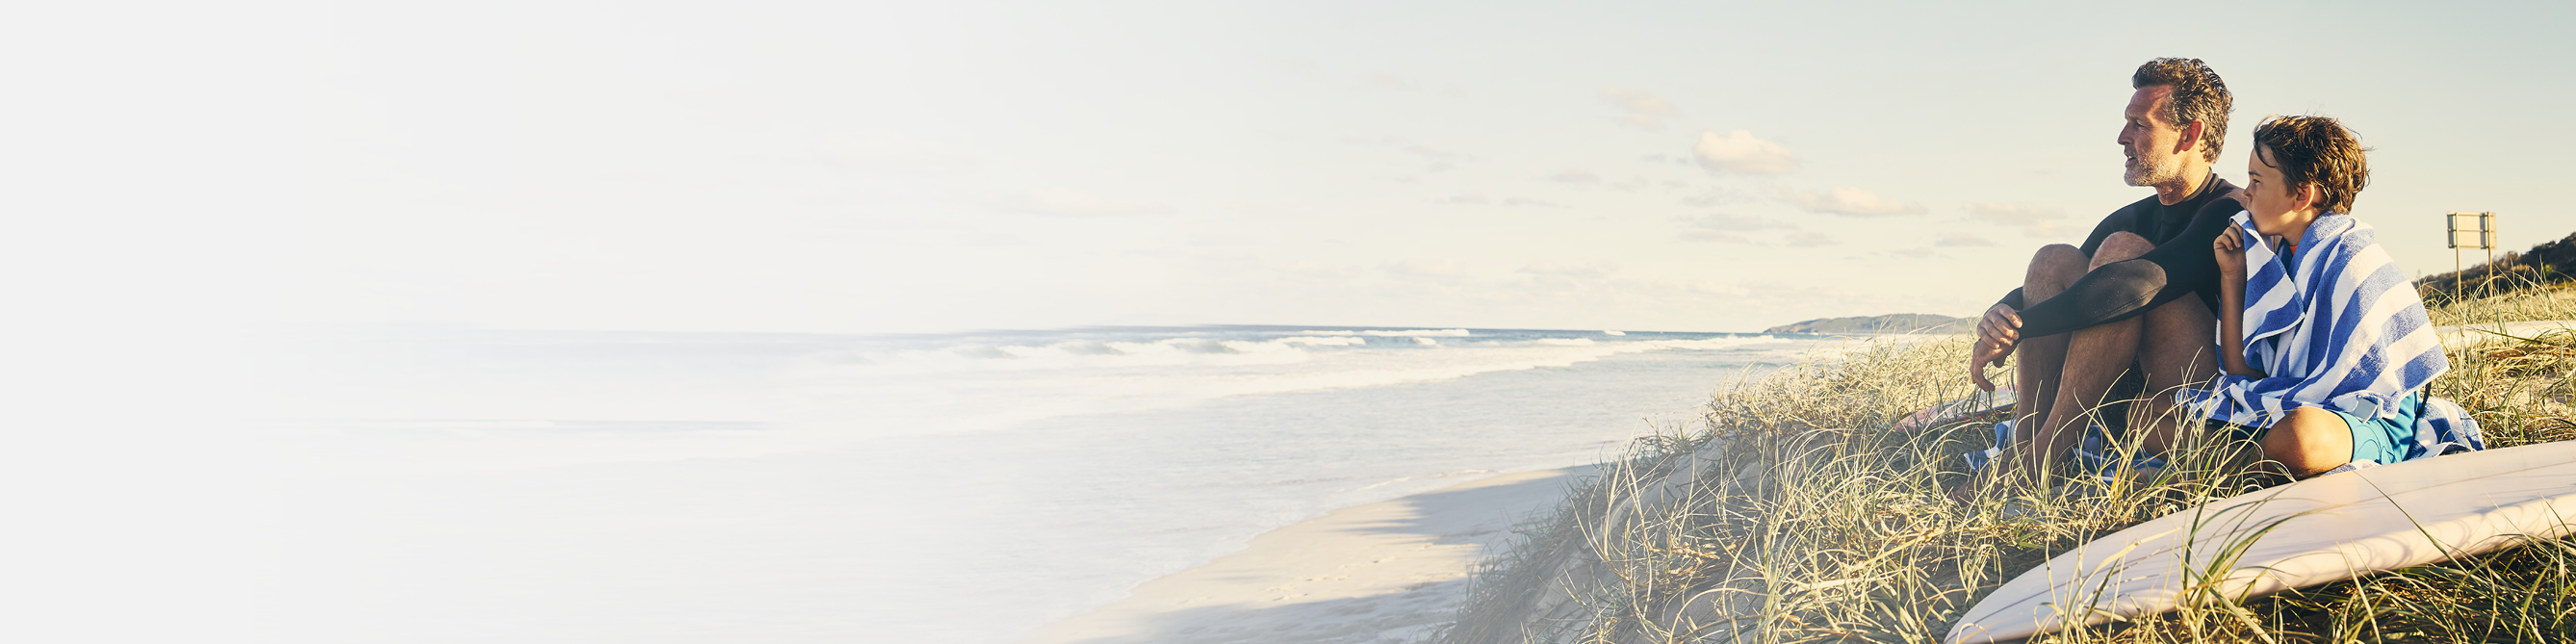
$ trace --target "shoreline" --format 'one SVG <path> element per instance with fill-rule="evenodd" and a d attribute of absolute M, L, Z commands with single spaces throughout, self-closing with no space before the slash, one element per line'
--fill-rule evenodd
<path fill-rule="evenodd" d="M 1364 642 L 1418 639 L 1453 620 L 1477 564 L 1517 537 L 1510 529 L 1561 502 L 1570 484 L 1597 470 L 1597 465 L 1502 474 L 1410 496 L 1335 510 L 1327 515 L 1259 534 L 1241 550 L 1210 563 L 1138 584 L 1122 600 L 1046 626 L 1021 641 L 1033 644 L 1106 644 L 1124 642 Z"/>

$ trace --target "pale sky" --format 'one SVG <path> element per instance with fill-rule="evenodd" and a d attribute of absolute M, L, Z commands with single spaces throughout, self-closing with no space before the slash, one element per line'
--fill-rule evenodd
<path fill-rule="evenodd" d="M 2237 95 L 2220 176 L 2241 182 L 2250 129 L 2269 112 L 2341 117 L 2371 145 L 2374 180 L 2356 208 L 2409 271 L 2449 271 L 2439 212 L 2496 210 L 2511 249 L 2576 231 L 2555 190 L 2571 173 L 2570 9 L 2166 3 L 1934 6 L 1929 3 L 1204 3 L 823 2 L 619 3 L 542 0 L 324 6 L 298 34 L 301 88 L 290 95 L 305 155 L 282 241 L 287 281 L 264 316 L 285 321 L 443 322 L 514 328 L 894 333 L 1106 325 L 1282 324 L 1748 331 L 1808 318 L 1904 312 L 1972 315 L 2012 286 L 2038 244 L 2076 241 L 2105 213 L 2151 192 L 2122 185 L 2115 136 L 2133 68 L 2157 55 L 2209 60 Z"/>
<path fill-rule="evenodd" d="M 2439 212 L 2495 210 L 2514 249 L 2576 231 L 2576 218 L 2555 194 L 2575 171 L 2569 8 L 2157 2 L 2068 9 L 2065 2 L 1970 8 L 1909 3 L 1419 3 L 569 2 L 350 3 L 260 1 L 17 3 L 0 29 L 0 213 L 0 426 L 0 507 L 33 529 L 0 535 L 8 560 L 16 630 L 178 629 L 161 640 L 248 629 L 268 535 L 255 525 L 268 493 L 247 480 L 278 455 L 220 424 L 256 412 L 256 363 L 228 321 L 435 323 L 503 328 L 874 333 L 1101 325 L 1246 324 L 1745 331 L 1812 317 L 1908 312 L 1971 314 L 2010 287 L 2036 245 L 2071 241 L 2101 215 L 2148 192 L 2121 185 L 2115 135 L 2131 69 L 2156 55 L 2208 59 L 2238 96 L 2222 176 L 2241 177 L 2247 131 L 2268 112 L 2342 117 L 2378 150 L 2358 210 L 2409 269 L 2444 271 Z"/>

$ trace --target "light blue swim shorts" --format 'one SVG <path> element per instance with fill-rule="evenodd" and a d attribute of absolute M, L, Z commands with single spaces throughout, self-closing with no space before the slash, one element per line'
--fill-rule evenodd
<path fill-rule="evenodd" d="M 2369 461 L 2382 465 L 2397 463 L 2406 459 L 2415 436 L 2415 424 L 2421 408 L 2420 393 L 2410 393 L 2398 402 L 2399 412 L 2392 417 L 2366 420 L 2340 412 L 2332 412 L 2344 421 L 2350 430 L 2353 447 L 2352 461 Z M 2211 428 L 2223 427 L 2241 439 L 2257 440 L 2269 431 L 2269 427 L 2247 427 L 2211 420 Z"/>
<path fill-rule="evenodd" d="M 2421 405 L 2418 393 L 2410 393 L 2398 402 L 2399 413 L 2392 417 L 2367 420 L 2339 412 L 2335 413 L 2350 427 L 2353 446 L 2352 460 L 2356 462 L 2367 460 L 2384 465 L 2405 461 L 2409 452 L 2407 446 L 2414 441 L 2416 421 Z"/>

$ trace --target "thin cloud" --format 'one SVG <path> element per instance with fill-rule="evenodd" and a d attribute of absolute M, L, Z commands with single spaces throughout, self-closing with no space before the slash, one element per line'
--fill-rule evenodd
<path fill-rule="evenodd" d="M 1513 196 L 1496 199 L 1479 192 L 1468 192 L 1437 200 L 1436 202 L 1457 205 L 1486 206 L 1490 205 L 1513 206 L 1548 207 L 1562 208 L 1567 206 L 1534 198 Z"/>
<path fill-rule="evenodd" d="M 1983 238 L 1964 233 L 1951 232 L 1943 234 L 1932 244 L 1937 247 L 1961 247 L 1994 246 L 1994 242 Z"/>
<path fill-rule="evenodd" d="M 2051 207 L 2042 207 L 2019 203 L 1986 202 L 1982 203 L 1962 203 L 1961 206 L 1973 219 L 2020 229 L 2025 235 L 2035 237 L 2052 237 L 2066 234 L 2069 230 L 2064 221 L 2065 215 L 2062 209 Z"/>
<path fill-rule="evenodd" d="M 1544 277 L 1561 277 L 1579 279 L 1596 279 L 1609 276 L 1619 270 L 1620 266 L 1612 262 L 1560 262 L 1541 260 L 1529 263 L 1518 272 Z"/>
<path fill-rule="evenodd" d="M 1398 92 L 1411 92 L 1428 91 L 1434 89 L 1430 84 L 1401 76 L 1382 72 L 1370 74 L 1360 86 L 1364 89 Z M 1452 98 L 1465 96 L 1466 92 L 1456 84 L 1439 84 L 1436 90 L 1439 95 Z"/>
<path fill-rule="evenodd" d="M 1679 200 L 1683 205 L 1698 206 L 1714 206 L 1718 205 L 1756 202 L 1758 198 L 1745 192 L 1720 186 L 1704 188 L 1695 194 L 1686 195 Z"/>
<path fill-rule="evenodd" d="M 1694 165 L 1698 163 L 1692 157 L 1677 155 L 1668 155 L 1660 153 L 1641 155 L 1640 160 L 1647 163 L 1657 164 Z"/>
<path fill-rule="evenodd" d="M 920 174 L 950 174 L 973 171 L 982 164 L 982 159 L 964 150 L 929 142 L 894 136 L 870 134 L 826 137 L 814 142 L 806 153 L 785 157 L 788 162 L 813 164 L 833 168 L 853 168 L 862 173 L 911 175 Z"/>
<path fill-rule="evenodd" d="M 1839 187 L 1827 191 L 1810 193 L 1786 188 L 1781 190 L 1783 200 L 1811 212 L 1859 217 L 1880 217 L 1923 213 L 1927 210 L 1919 204 L 1884 197 L 1866 189 L 1854 187 Z"/>
<path fill-rule="evenodd" d="M 1648 130 L 1657 130 L 1662 127 L 1664 119 L 1676 114 L 1676 108 L 1667 100 L 1643 91 L 1607 87 L 1602 90 L 1602 96 L 1605 101 L 1624 110 L 1627 114 L 1620 120 L 1623 124 Z"/>
<path fill-rule="evenodd" d="M 1457 156 L 1457 154 L 1420 145 L 1408 145 L 1400 150 L 1435 160 L 1448 160 Z"/>
<path fill-rule="evenodd" d="M 1785 244 L 1791 247 L 1817 247 L 1835 245 L 1839 242 L 1827 236 L 1818 233 L 1808 232 L 1799 232 L 1791 234 Z"/>
<path fill-rule="evenodd" d="M 1596 184 L 1602 181 L 1600 176 L 1587 170 L 1579 169 L 1570 169 L 1548 177 L 1550 181 L 1563 183 L 1586 184 Z"/>
<path fill-rule="evenodd" d="M 1367 86 L 1378 89 L 1397 91 L 1413 91 L 1420 90 L 1423 86 L 1419 83 L 1390 74 L 1384 73 L 1372 73 L 1365 82 Z"/>
<path fill-rule="evenodd" d="M 1736 231 L 1791 228 L 1792 226 L 1784 222 L 1756 217 L 1721 213 L 1699 216 L 1678 218 L 1694 229 L 1728 231 Z"/>
<path fill-rule="evenodd" d="M 1004 211 L 1063 216 L 1127 216 L 1168 214 L 1171 210 L 1168 206 L 1106 196 L 1079 190 L 1036 189 L 1013 195 L 1003 201 L 1002 207 Z"/>
<path fill-rule="evenodd" d="M 1708 230 L 1685 230 L 1676 235 L 1679 240 L 1704 243 L 1721 243 L 1744 244 L 1753 243 L 1750 239 L 1740 234 L 1732 232 Z"/>
<path fill-rule="evenodd" d="M 1387 263 L 1381 266 L 1382 270 L 1394 276 L 1425 278 L 1454 278 L 1462 274 L 1460 263 L 1456 260 L 1449 258 L 1432 258 L 1428 259 L 1416 258 Z"/>
<path fill-rule="evenodd" d="M 1799 163 L 1795 154 L 1779 144 L 1757 138 L 1748 131 L 1737 130 L 1724 134 L 1704 130 L 1692 151 L 1699 165 L 1714 173 L 1726 172 L 1752 174 L 1784 174 L 1795 170 Z"/>

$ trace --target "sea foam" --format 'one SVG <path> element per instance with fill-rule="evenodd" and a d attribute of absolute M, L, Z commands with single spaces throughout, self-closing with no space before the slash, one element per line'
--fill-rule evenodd
<path fill-rule="evenodd" d="M 1480 474 L 1592 463 L 1650 428 L 1640 417 L 1687 421 L 1720 377 L 1797 356 L 1810 341 L 1745 334 L 1438 329 L 1222 328 L 1094 329 L 891 337 L 471 332 L 323 346 L 306 377 L 279 381 L 295 461 L 316 469 L 281 503 L 297 542 L 280 550 L 300 628 L 327 635 L 403 632 L 425 640 L 544 639 L 575 630 L 604 641 L 642 641 L 682 631 L 744 638 L 1012 642 L 1047 622 L 1115 600 L 1132 585 L 1231 553 L 1254 535 L 1343 507 L 1437 489 Z"/>

